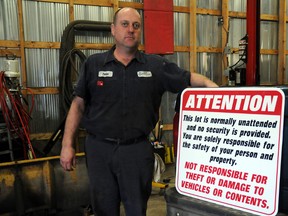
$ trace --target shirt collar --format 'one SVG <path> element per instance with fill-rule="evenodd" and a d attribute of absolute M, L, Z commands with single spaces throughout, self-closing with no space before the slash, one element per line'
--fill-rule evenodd
<path fill-rule="evenodd" d="M 116 58 L 114 56 L 114 54 L 113 54 L 116 47 L 116 45 L 113 45 L 111 49 L 108 52 L 106 58 L 104 62 L 104 65 L 112 61 L 116 61 Z M 143 55 L 143 53 L 141 53 L 138 49 L 135 55 L 135 58 L 133 59 L 135 59 L 140 63 L 145 63 L 145 59 Z"/>

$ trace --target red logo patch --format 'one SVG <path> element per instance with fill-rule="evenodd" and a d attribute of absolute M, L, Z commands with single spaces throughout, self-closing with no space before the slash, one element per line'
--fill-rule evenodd
<path fill-rule="evenodd" d="M 98 80 L 97 82 L 97 86 L 103 86 L 105 84 L 103 83 L 105 82 L 101 81 Z"/>

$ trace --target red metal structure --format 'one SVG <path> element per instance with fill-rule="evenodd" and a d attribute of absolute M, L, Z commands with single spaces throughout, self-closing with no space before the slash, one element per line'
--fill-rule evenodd
<path fill-rule="evenodd" d="M 247 58 L 246 71 L 246 85 L 248 86 L 259 85 L 260 81 L 259 63 L 260 59 L 259 60 L 260 54 L 260 4 L 260 0 L 247 0 L 247 11 L 246 26 L 248 38 Z"/>

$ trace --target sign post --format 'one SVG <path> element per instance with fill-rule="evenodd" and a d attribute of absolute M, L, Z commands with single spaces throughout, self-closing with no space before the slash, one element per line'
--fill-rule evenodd
<path fill-rule="evenodd" d="M 284 93 L 279 88 L 258 88 L 227 88 L 187 89 L 182 93 L 180 110 L 178 147 L 176 171 L 176 189 L 181 194 L 259 215 L 276 215 L 278 210 L 282 142 L 284 107 Z"/>

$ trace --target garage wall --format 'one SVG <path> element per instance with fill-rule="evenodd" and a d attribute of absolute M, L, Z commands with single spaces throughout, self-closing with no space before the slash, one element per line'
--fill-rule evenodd
<path fill-rule="evenodd" d="M 58 126 L 62 117 L 59 113 L 60 106 L 59 89 L 59 53 L 61 37 L 64 29 L 72 20 L 87 20 L 111 22 L 114 11 L 119 7 L 130 6 L 138 9 L 142 14 L 143 0 L 132 1 L 102 0 L 93 1 L 89 0 L 0 0 L 0 71 L 3 67 L 3 62 L 7 56 L 12 56 L 20 61 L 21 81 L 24 89 L 29 88 L 34 92 L 35 106 L 30 124 L 31 128 L 31 138 L 35 143 L 46 142 Z M 165 56 L 170 60 L 176 62 L 183 68 L 206 75 L 220 85 L 227 85 L 227 79 L 224 70 L 239 60 L 238 45 L 239 41 L 246 33 L 246 0 L 189 0 L 174 0 L 174 54 Z M 261 85 L 276 85 L 288 83 L 287 76 L 286 64 L 287 54 L 286 34 L 287 6 L 286 1 L 277 1 L 261 0 L 261 66 Z M 96 52 L 102 52 L 110 48 L 114 42 L 110 35 L 88 33 L 76 35 L 76 48 L 80 49 L 86 56 Z M 161 110 L 164 127 L 164 141 L 172 145 L 172 121 L 174 110 L 175 95 L 168 93 L 163 96 L 163 105 Z M 225 53 L 224 50 L 228 45 L 233 53 Z M 31 103 L 32 95 L 24 91 Z M 145 51 L 143 39 L 140 50 Z M 221 17 L 223 18 L 223 23 L 218 24 Z"/>

